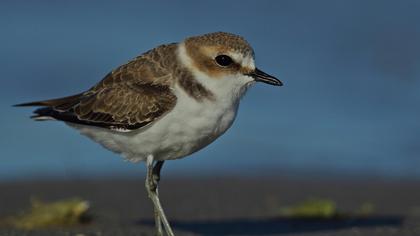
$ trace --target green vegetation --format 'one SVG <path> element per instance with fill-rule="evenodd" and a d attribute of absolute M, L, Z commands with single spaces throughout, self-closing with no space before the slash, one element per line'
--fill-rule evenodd
<path fill-rule="evenodd" d="M 334 201 L 327 199 L 309 199 L 293 206 L 289 206 L 281 208 L 280 211 L 281 216 L 292 218 L 322 219 L 345 218 L 359 217 L 368 216 L 373 213 L 374 206 L 370 203 L 366 203 L 362 204 L 360 208 L 353 212 L 340 212 L 337 207 L 337 205 Z"/>
<path fill-rule="evenodd" d="M 21 229 L 25 229 L 29 230 L 49 227 L 72 226 L 80 224 L 87 211 L 89 208 L 89 202 L 76 198 L 71 198 L 49 203 L 33 200 L 31 205 L 31 209 L 16 216 L 9 217 L 0 222 L 4 225 Z"/>
<path fill-rule="evenodd" d="M 282 217 L 283 216 L 297 218 L 331 218 L 337 216 L 337 210 L 335 202 L 325 199 L 310 199 L 301 203 L 291 206 L 285 207 L 280 209 Z"/>

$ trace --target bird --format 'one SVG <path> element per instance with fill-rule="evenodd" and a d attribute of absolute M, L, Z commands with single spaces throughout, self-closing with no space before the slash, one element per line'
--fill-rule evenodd
<path fill-rule="evenodd" d="M 256 81 L 276 86 L 284 85 L 281 81 L 257 68 L 255 64 L 255 54 L 253 48 L 242 36 L 225 32 L 216 32 L 188 37 L 180 42 L 160 45 L 146 52 L 113 70 L 91 88 L 75 95 L 54 99 L 18 104 L 14 106 L 38 106 L 31 118 L 38 121 L 49 120 L 62 121 L 107 149 L 116 153 L 131 162 L 145 162 L 147 170 L 145 185 L 148 195 L 153 203 L 156 234 L 162 236 L 164 231 L 170 236 L 174 235 L 159 199 L 158 186 L 161 170 L 165 161 L 183 158 L 207 146 L 227 131 L 235 120 L 241 98 Z"/>

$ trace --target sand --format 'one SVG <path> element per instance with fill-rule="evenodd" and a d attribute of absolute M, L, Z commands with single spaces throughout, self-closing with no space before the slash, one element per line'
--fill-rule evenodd
<path fill-rule="evenodd" d="M 169 219 L 177 235 L 311 235 L 420 235 L 420 182 L 412 181 L 359 180 L 321 179 L 296 179 L 283 177 L 263 178 L 210 178 L 206 179 L 180 178 L 172 179 L 163 177 L 160 188 L 161 199 Z M 155 235 L 152 214 L 152 206 L 148 198 L 141 178 L 117 179 L 65 180 L 38 180 L 19 182 L 0 183 L 0 217 L 15 214 L 29 207 L 31 196 L 47 201 L 73 197 L 80 197 L 89 201 L 91 205 L 92 222 L 83 226 L 26 231 L 9 228 L 0 228 L 0 235 L 126 235 Z M 309 198 L 327 198 L 336 202 L 340 212 L 353 212 L 366 202 L 374 205 L 374 212 L 365 217 L 348 217 L 336 219 L 297 219 L 281 216 L 280 208 L 301 202 Z"/>

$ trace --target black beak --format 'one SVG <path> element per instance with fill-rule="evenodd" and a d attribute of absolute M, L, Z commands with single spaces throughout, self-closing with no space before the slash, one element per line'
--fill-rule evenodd
<path fill-rule="evenodd" d="M 247 74 L 247 75 L 252 77 L 255 81 L 260 82 L 266 83 L 272 85 L 278 86 L 282 86 L 283 84 L 282 82 L 273 76 L 270 75 L 262 71 L 257 68 L 254 68 L 256 69 L 252 72 Z"/>

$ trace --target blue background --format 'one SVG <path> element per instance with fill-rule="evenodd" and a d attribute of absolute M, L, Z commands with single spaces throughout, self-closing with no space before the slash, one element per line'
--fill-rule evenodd
<path fill-rule="evenodd" d="M 11 108 L 11 104 L 70 95 L 89 88 L 112 69 L 147 50 L 161 44 L 179 41 L 188 36 L 217 31 L 226 31 L 242 35 L 253 45 L 259 67 L 269 73 L 275 75 L 286 84 L 281 88 L 258 84 L 251 89 L 243 100 L 234 126 L 222 137 L 205 149 L 188 158 L 168 163 L 164 173 L 180 176 L 221 176 L 290 175 L 302 177 L 317 175 L 351 177 L 375 176 L 382 178 L 420 178 L 420 1 L 414 1 L 219 1 L 202 1 L 4 1 L 0 2 L 0 78 L 1 82 L 0 91 L 0 180 L 22 179 L 38 177 L 71 178 L 136 175 L 144 173 L 144 165 L 128 163 L 59 122 L 34 122 L 29 119 L 31 108 Z"/>

